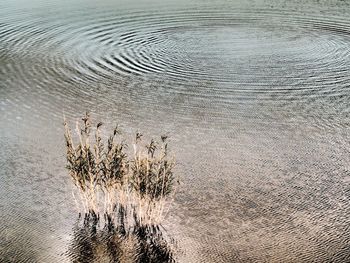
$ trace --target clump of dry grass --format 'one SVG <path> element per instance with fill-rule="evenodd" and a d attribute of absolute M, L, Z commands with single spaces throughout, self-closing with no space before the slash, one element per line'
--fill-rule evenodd
<path fill-rule="evenodd" d="M 137 133 L 133 145 L 133 152 L 128 156 L 128 145 L 122 141 L 118 127 L 115 128 L 112 134 L 104 145 L 100 129 L 103 123 L 98 123 L 93 129 L 89 114 L 86 114 L 82 120 L 82 125 L 77 121 L 76 128 L 77 143 L 74 143 L 73 135 L 66 121 L 64 121 L 68 168 L 71 177 L 78 191 L 79 200 L 74 196 L 77 202 L 80 203 L 86 215 L 92 215 L 98 218 L 102 213 L 110 224 L 114 224 L 123 229 L 132 229 L 136 226 L 152 226 L 160 224 L 164 215 L 164 210 L 173 198 L 178 180 L 174 177 L 173 169 L 176 161 L 169 155 L 167 137 L 162 135 L 160 143 L 153 140 L 148 144 L 143 145 L 142 134 Z M 90 140 L 94 129 L 94 139 Z"/>
<path fill-rule="evenodd" d="M 168 244 L 168 239 L 164 236 L 159 226 L 164 216 L 165 210 L 173 199 L 178 181 L 175 177 L 173 171 L 175 160 L 169 155 L 167 137 L 162 135 L 160 143 L 152 140 L 147 144 L 142 143 L 142 134 L 137 133 L 132 144 L 133 152 L 122 139 L 120 131 L 117 126 L 104 144 L 100 131 L 102 123 L 92 126 L 90 117 L 87 113 L 76 125 L 75 133 L 72 133 L 66 120 L 64 122 L 67 153 L 67 167 L 79 195 L 72 194 L 78 205 L 85 214 L 84 225 L 78 227 L 71 249 L 71 254 L 75 262 L 99 262 L 104 260 L 116 262 L 174 262 L 173 248 Z M 105 220 L 105 226 L 102 230 L 97 228 L 101 214 Z"/>
<path fill-rule="evenodd" d="M 67 162 L 68 160 L 67 168 L 72 179 L 79 192 L 84 210 L 85 212 L 94 213 L 98 212 L 97 201 L 97 188 L 100 183 L 100 161 L 101 153 L 95 151 L 102 147 L 91 147 L 90 140 L 91 125 L 88 114 L 83 119 L 83 127 L 82 129 L 78 121 L 76 125 L 76 133 L 78 136 L 78 144 L 75 145 L 72 138 L 71 132 L 66 121 L 64 122 L 65 128 L 65 135 L 67 150 Z M 98 126 L 96 134 L 98 134 Z M 96 148 L 94 152 L 94 148 Z"/>
<path fill-rule="evenodd" d="M 130 180 L 134 195 L 133 197 L 138 213 L 138 221 L 142 224 L 157 224 L 161 221 L 165 206 L 171 194 L 175 192 L 174 184 L 175 178 L 173 172 L 175 162 L 173 158 L 169 158 L 168 153 L 168 145 L 166 141 L 166 137 L 162 135 L 162 141 L 159 146 L 153 139 L 146 147 L 145 151 L 141 145 L 141 134 L 137 133 L 134 146 L 134 156 L 130 168 Z"/>

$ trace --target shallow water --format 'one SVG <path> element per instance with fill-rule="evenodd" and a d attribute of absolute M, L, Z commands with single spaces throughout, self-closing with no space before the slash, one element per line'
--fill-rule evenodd
<path fill-rule="evenodd" d="M 170 135 L 172 149 L 178 160 L 177 171 L 182 181 L 181 189 L 164 223 L 167 233 L 178 241 L 178 262 L 350 262 L 350 190 L 349 186 L 350 140 L 349 127 L 350 115 L 350 5 L 348 1 L 227 1 L 223 0 L 157 1 L 52 1 L 6 0 L 0 2 L 0 168 L 0 222 L 0 262 L 70 262 L 69 251 L 77 215 L 71 196 L 71 183 L 66 171 L 62 121 L 63 114 L 73 121 L 89 110 L 94 118 L 104 121 L 106 130 L 119 122 L 128 137 L 138 130 L 151 137 L 165 133 Z"/>

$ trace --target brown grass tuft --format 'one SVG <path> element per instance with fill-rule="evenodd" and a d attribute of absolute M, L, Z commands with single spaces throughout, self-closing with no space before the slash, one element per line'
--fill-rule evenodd
<path fill-rule="evenodd" d="M 152 226 L 160 224 L 164 215 L 164 209 L 170 204 L 175 192 L 178 181 L 173 172 L 175 161 L 169 154 L 167 136 L 162 136 L 159 143 L 152 139 L 147 145 L 143 144 L 141 132 L 136 134 L 133 144 L 133 152 L 128 156 L 127 151 L 130 147 L 121 139 L 121 132 L 117 126 L 104 144 L 100 130 L 103 123 L 99 123 L 92 128 L 91 118 L 87 112 L 80 122 L 76 122 L 76 143 L 65 118 L 64 122 L 67 151 L 67 169 L 77 189 L 79 200 L 77 200 L 86 215 L 92 215 L 98 219 L 101 214 L 107 219 L 108 223 L 116 225 L 125 230 L 132 229 L 136 226 Z"/>

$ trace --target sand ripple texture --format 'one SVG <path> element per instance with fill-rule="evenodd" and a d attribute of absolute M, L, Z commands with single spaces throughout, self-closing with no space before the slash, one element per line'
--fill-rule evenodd
<path fill-rule="evenodd" d="M 169 134 L 178 160 L 177 172 L 182 176 L 183 185 L 165 223 L 169 232 L 179 243 L 179 262 L 350 262 L 349 180 L 350 146 L 350 6 L 347 0 L 305 1 L 260 0 L 250 1 L 199 0 L 181 1 L 132 1 L 92 0 L 56 1 L 2 0 L 0 4 L 0 122 L 1 128 L 0 213 L 0 262 L 63 262 L 76 216 L 71 199 L 70 182 L 66 177 L 62 122 L 63 114 L 72 119 L 77 118 L 88 109 L 109 128 L 116 122 L 121 123 L 127 136 L 139 129 L 150 135 Z"/>

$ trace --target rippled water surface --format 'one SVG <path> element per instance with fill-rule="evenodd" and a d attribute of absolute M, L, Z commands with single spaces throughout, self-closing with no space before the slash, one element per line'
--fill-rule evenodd
<path fill-rule="evenodd" d="M 150 137 L 169 133 L 173 152 L 177 155 L 177 174 L 181 177 L 182 185 L 164 223 L 167 233 L 178 242 L 178 262 L 350 262 L 350 133 L 350 5 L 348 1 L 262 1 L 228 1 L 222 0 L 156 1 L 80 1 L 2 0 L 0 4 L 0 209 L 0 262 L 70 262 L 69 252 L 74 236 L 74 227 L 78 216 L 71 197 L 71 183 L 66 170 L 62 120 L 63 113 L 73 121 L 89 110 L 94 118 L 105 122 L 105 130 L 119 122 L 127 137 L 139 130 Z"/>

